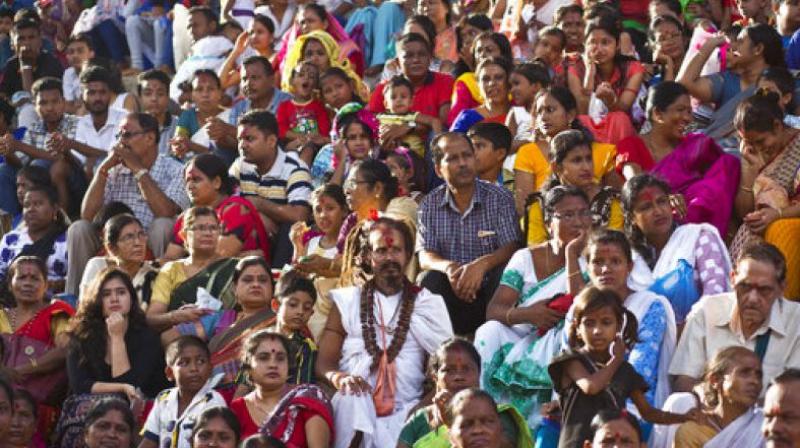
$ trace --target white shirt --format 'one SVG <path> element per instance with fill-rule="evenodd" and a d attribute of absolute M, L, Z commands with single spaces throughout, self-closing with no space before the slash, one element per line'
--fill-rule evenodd
<path fill-rule="evenodd" d="M 91 114 L 83 115 L 78 121 L 75 140 L 99 150 L 108 152 L 115 142 L 115 137 L 119 129 L 119 126 L 123 119 L 127 116 L 128 112 L 112 108 L 109 108 L 106 123 L 98 130 L 95 128 Z M 86 160 L 85 156 L 73 150 L 73 155 L 82 162 Z M 102 156 L 97 162 L 102 162 Z"/>
<path fill-rule="evenodd" d="M 62 80 L 63 92 L 64 98 L 68 101 L 74 101 L 80 99 L 81 95 L 81 88 L 78 74 L 74 67 L 69 67 L 64 72 Z"/>

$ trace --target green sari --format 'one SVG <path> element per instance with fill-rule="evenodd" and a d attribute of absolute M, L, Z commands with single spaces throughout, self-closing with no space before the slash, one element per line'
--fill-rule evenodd
<path fill-rule="evenodd" d="M 223 258 L 212 263 L 193 276 L 174 288 L 170 296 L 169 310 L 175 310 L 186 304 L 192 304 L 196 302 L 198 288 L 203 288 L 213 296 L 222 301 L 224 309 L 232 309 L 237 304 L 232 286 L 235 268 L 238 258 Z"/>

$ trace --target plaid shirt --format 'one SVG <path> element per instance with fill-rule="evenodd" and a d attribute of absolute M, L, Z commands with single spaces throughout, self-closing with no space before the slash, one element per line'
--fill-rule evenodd
<path fill-rule="evenodd" d="M 46 150 L 46 142 L 49 135 L 53 134 L 47 131 L 45 124 L 42 119 L 38 119 L 26 132 L 22 140 L 22 142 L 41 150 Z M 71 139 L 75 138 L 79 117 L 69 114 L 64 114 L 60 123 L 55 132 L 61 133 L 66 137 Z M 30 157 L 18 151 L 17 155 L 23 163 L 27 163 L 30 159 Z"/>
<path fill-rule="evenodd" d="M 110 170 L 104 193 L 104 204 L 116 201 L 122 202 L 129 206 L 144 227 L 148 228 L 154 217 L 153 211 L 143 196 L 133 173 L 123 165 L 117 165 Z M 154 164 L 149 170 L 149 174 L 165 195 L 183 210 L 189 207 L 190 202 L 185 190 L 182 164 L 175 160 L 159 154 Z"/>
<path fill-rule="evenodd" d="M 520 241 L 521 235 L 519 224 L 515 214 L 515 208 L 512 194 L 501 187 L 484 181 L 476 180 L 475 188 L 471 204 L 463 215 L 459 211 L 446 185 L 441 185 L 429 193 L 420 204 L 418 215 L 417 252 L 424 250 L 434 252 L 440 256 L 459 263 L 468 263 L 493 252 L 503 246 Z"/>

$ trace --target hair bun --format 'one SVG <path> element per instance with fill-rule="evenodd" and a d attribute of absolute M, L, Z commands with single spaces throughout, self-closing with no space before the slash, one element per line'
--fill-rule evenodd
<path fill-rule="evenodd" d="M 780 95 L 777 93 L 765 87 L 760 87 L 755 90 L 754 95 L 768 100 L 773 101 L 777 104 L 780 104 Z"/>

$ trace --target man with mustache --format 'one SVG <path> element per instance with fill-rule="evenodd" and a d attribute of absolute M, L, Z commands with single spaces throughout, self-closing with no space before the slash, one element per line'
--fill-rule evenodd
<path fill-rule="evenodd" d="M 800 447 L 800 425 L 796 424 L 800 421 L 800 369 L 788 369 L 775 378 L 767 391 L 764 403 L 764 419 L 762 431 L 766 441 L 766 448 L 795 448 Z"/>
<path fill-rule="evenodd" d="M 486 319 L 486 307 L 499 283 L 503 268 L 520 244 L 521 237 L 512 194 L 501 186 L 477 179 L 475 164 L 475 151 L 471 142 L 464 134 L 451 132 L 438 135 L 431 143 L 436 174 L 446 182 L 430 192 L 420 204 L 418 215 L 417 247 L 421 268 L 426 271 L 422 276 L 421 285 L 444 297 L 456 334 L 464 335 L 473 333 Z"/>
<path fill-rule="evenodd" d="M 433 353 L 441 343 L 453 335 L 442 297 L 410 283 L 404 276 L 404 270 L 413 257 L 413 233 L 403 222 L 384 217 L 376 220 L 368 232 L 363 253 L 363 268 L 373 276 L 365 285 L 331 290 L 332 307 L 320 341 L 316 370 L 318 378 L 323 378 L 338 391 L 333 400 L 337 446 L 389 447 L 395 446 L 406 417 L 422 396 L 426 355 Z M 350 444 L 355 440 L 363 443 Z"/>
<path fill-rule="evenodd" d="M 786 275 L 785 258 L 776 247 L 768 243 L 760 242 L 745 248 L 739 257 L 731 274 L 734 291 L 705 297 L 695 304 L 687 318 L 686 325 L 671 362 L 669 372 L 674 379 L 674 391 L 688 392 L 701 380 L 706 363 L 721 349 L 735 345 L 753 350 L 759 357 L 763 364 L 765 386 L 787 368 L 800 368 L 800 350 L 795 349 L 800 341 L 800 327 L 796 324 L 800 318 L 800 305 L 783 298 Z"/>

